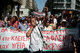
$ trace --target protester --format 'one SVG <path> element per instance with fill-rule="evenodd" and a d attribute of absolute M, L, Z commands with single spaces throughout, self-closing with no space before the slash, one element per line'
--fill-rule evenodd
<path fill-rule="evenodd" d="M 69 24 L 68 28 L 72 28 L 74 23 L 72 22 L 74 22 L 74 18 L 72 16 L 68 18 L 68 24 Z"/>
<path fill-rule="evenodd" d="M 45 23 L 46 19 L 45 17 L 42 17 L 42 20 L 41 20 L 44 27 L 45 25 L 46 21 Z"/>
<path fill-rule="evenodd" d="M 60 22 L 62 18 L 62 16 L 59 16 L 57 19 L 57 29 L 58 27 L 59 25 L 60 27 Z"/>
<path fill-rule="evenodd" d="M 53 20 L 53 15 L 50 15 L 49 20 L 48 18 L 49 22 L 51 20 Z"/>
<path fill-rule="evenodd" d="M 77 52 L 79 53 L 80 51 L 80 35 L 79 33 L 79 38 L 77 44 Z M 77 27 L 79 30 L 78 34 L 79 32 L 80 34 L 80 18 L 78 18 L 77 22 L 78 20 L 77 25 Z"/>
<path fill-rule="evenodd" d="M 36 18 L 31 18 L 31 28 L 29 28 L 27 33 L 25 34 L 29 37 L 30 35 L 30 51 L 34 53 L 34 52 L 37 53 L 41 53 L 43 48 L 43 41 L 41 37 L 41 35 L 39 29 L 39 28 L 36 24 Z"/>
<path fill-rule="evenodd" d="M 12 17 L 16 19 L 13 21 L 13 26 L 16 30 L 18 28 L 19 20 L 18 22 L 18 17 L 14 16 Z"/>
<path fill-rule="evenodd" d="M 53 30 L 51 26 L 50 25 L 49 20 L 46 19 L 45 22 L 44 30 Z"/>
<path fill-rule="evenodd" d="M 5 27 L 5 23 L 3 19 L 1 17 L 0 19 L 0 27 Z"/>
<path fill-rule="evenodd" d="M 61 22 L 61 25 L 57 27 L 59 28 L 57 29 L 63 29 L 68 28 L 66 26 L 67 22 L 64 18 Z"/>
<path fill-rule="evenodd" d="M 10 17 L 12 16 L 8 17 L 6 25 L 6 27 L 14 30 L 15 29 L 12 25 L 12 17 Z"/>
<path fill-rule="evenodd" d="M 36 19 L 36 24 L 39 25 L 41 24 L 41 18 L 40 17 L 36 17 L 37 21 Z"/>
<path fill-rule="evenodd" d="M 7 23 L 7 21 L 8 17 L 6 17 L 8 16 L 4 17 L 5 26 Z"/>
<path fill-rule="evenodd" d="M 6 17 L 3 21 L 3 18 L 0 18 L 0 27 L 5 27 L 5 26 L 10 29 L 14 29 L 12 30 L 18 29 L 19 33 L 21 31 L 27 31 L 26 35 L 29 36 L 30 36 L 31 40 L 30 38 L 30 51 L 33 52 L 42 52 L 43 46 L 43 42 L 42 37 L 40 32 L 41 28 L 42 30 L 46 30 L 49 31 L 47 30 L 51 31 L 52 29 L 52 31 L 58 29 L 74 28 L 77 26 L 78 30 L 79 28 L 79 34 L 80 32 L 80 17 L 78 21 L 78 17 L 73 15 L 72 17 L 72 15 L 70 16 L 66 15 L 68 16 L 60 15 L 62 16 L 58 16 L 56 17 L 52 15 L 54 14 L 51 14 L 48 18 L 48 9 L 46 8 L 44 8 L 44 12 L 46 13 L 46 16 L 41 16 L 43 17 L 31 15 L 26 17 L 20 17 L 16 16 L 10 17 L 12 16 L 8 17 Z M 80 49 L 80 33 L 79 36 L 78 43 L 77 41 L 73 41 L 73 46 L 75 50 L 73 51 L 78 52 L 80 51 L 79 47 Z"/>
<path fill-rule="evenodd" d="M 31 28 L 31 20 L 30 22 L 31 17 L 28 17 L 27 22 L 30 28 Z"/>
<path fill-rule="evenodd" d="M 20 22 L 18 26 L 18 29 L 21 29 L 22 31 L 26 31 L 29 27 L 28 23 L 25 22 L 25 18 L 23 17 L 22 17 Z"/>
<path fill-rule="evenodd" d="M 57 24 L 57 20 L 53 15 L 52 19 L 53 17 L 53 23 L 56 24 Z"/>
<path fill-rule="evenodd" d="M 53 20 L 50 20 L 50 26 L 51 26 L 53 30 L 55 30 L 57 26 L 55 26 L 57 25 L 53 23 Z"/>

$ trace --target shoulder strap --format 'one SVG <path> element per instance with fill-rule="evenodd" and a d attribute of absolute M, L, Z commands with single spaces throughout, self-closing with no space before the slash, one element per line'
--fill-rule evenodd
<path fill-rule="evenodd" d="M 38 28 L 40 33 L 43 40 L 43 37 L 41 32 L 39 28 L 38 26 Z"/>
<path fill-rule="evenodd" d="M 39 28 L 38 26 L 38 28 L 40 32 L 42 40 L 43 38 L 42 34 Z M 43 42 L 46 46 L 48 44 L 43 40 Z"/>

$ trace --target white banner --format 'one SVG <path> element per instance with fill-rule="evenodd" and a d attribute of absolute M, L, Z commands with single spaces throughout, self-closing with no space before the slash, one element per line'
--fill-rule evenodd
<path fill-rule="evenodd" d="M 65 30 L 61 30 L 49 31 L 42 31 L 42 33 L 44 37 L 45 42 L 47 43 L 46 47 L 43 48 L 43 50 L 71 50 L 73 47 L 71 41 L 72 41 L 71 38 L 74 37 L 76 41 L 77 39 L 78 41 L 79 36 L 78 33 L 78 29 L 63 29 Z M 0 28 L 0 50 L 23 50 L 25 48 L 29 49 L 30 41 L 30 36 L 29 38 L 27 37 L 26 36 L 26 31 L 23 31 L 19 32 L 15 30 L 13 30 L 6 28 Z"/>
<path fill-rule="evenodd" d="M 20 32 L 6 28 L 0 28 L 0 49 L 9 50 L 18 50 L 26 48 L 29 49 L 30 42 L 30 38 L 27 38 L 26 36 L 26 32 L 22 31 Z"/>
<path fill-rule="evenodd" d="M 42 33 L 44 37 L 44 39 L 47 44 L 47 46 L 43 49 L 46 50 L 71 50 L 73 47 L 72 42 L 72 38 L 75 38 L 73 39 L 78 40 L 79 36 L 78 33 L 78 29 L 63 29 L 65 30 L 61 30 L 49 31 L 42 31 Z"/>
<path fill-rule="evenodd" d="M 45 13 L 41 12 L 33 12 L 33 15 L 38 16 L 45 16 Z"/>

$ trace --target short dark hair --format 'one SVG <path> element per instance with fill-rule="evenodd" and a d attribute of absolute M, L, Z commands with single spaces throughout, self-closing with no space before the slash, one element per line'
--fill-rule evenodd
<path fill-rule="evenodd" d="M 10 15 L 7 19 L 7 21 L 10 21 L 12 17 Z"/>
<path fill-rule="evenodd" d="M 36 19 L 36 17 L 31 17 L 30 21 L 31 23 L 31 19 L 34 18 Z"/>

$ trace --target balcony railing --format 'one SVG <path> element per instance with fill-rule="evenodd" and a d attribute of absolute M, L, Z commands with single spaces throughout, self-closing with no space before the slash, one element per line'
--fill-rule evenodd
<path fill-rule="evenodd" d="M 71 0 L 66 0 L 66 2 L 71 2 Z"/>
<path fill-rule="evenodd" d="M 53 0 L 53 2 L 64 2 L 64 0 Z"/>
<path fill-rule="evenodd" d="M 76 5 L 80 7 L 79 3 L 78 5 L 77 3 Z"/>
<path fill-rule="evenodd" d="M 52 2 L 55 3 L 66 3 L 64 2 Z"/>

